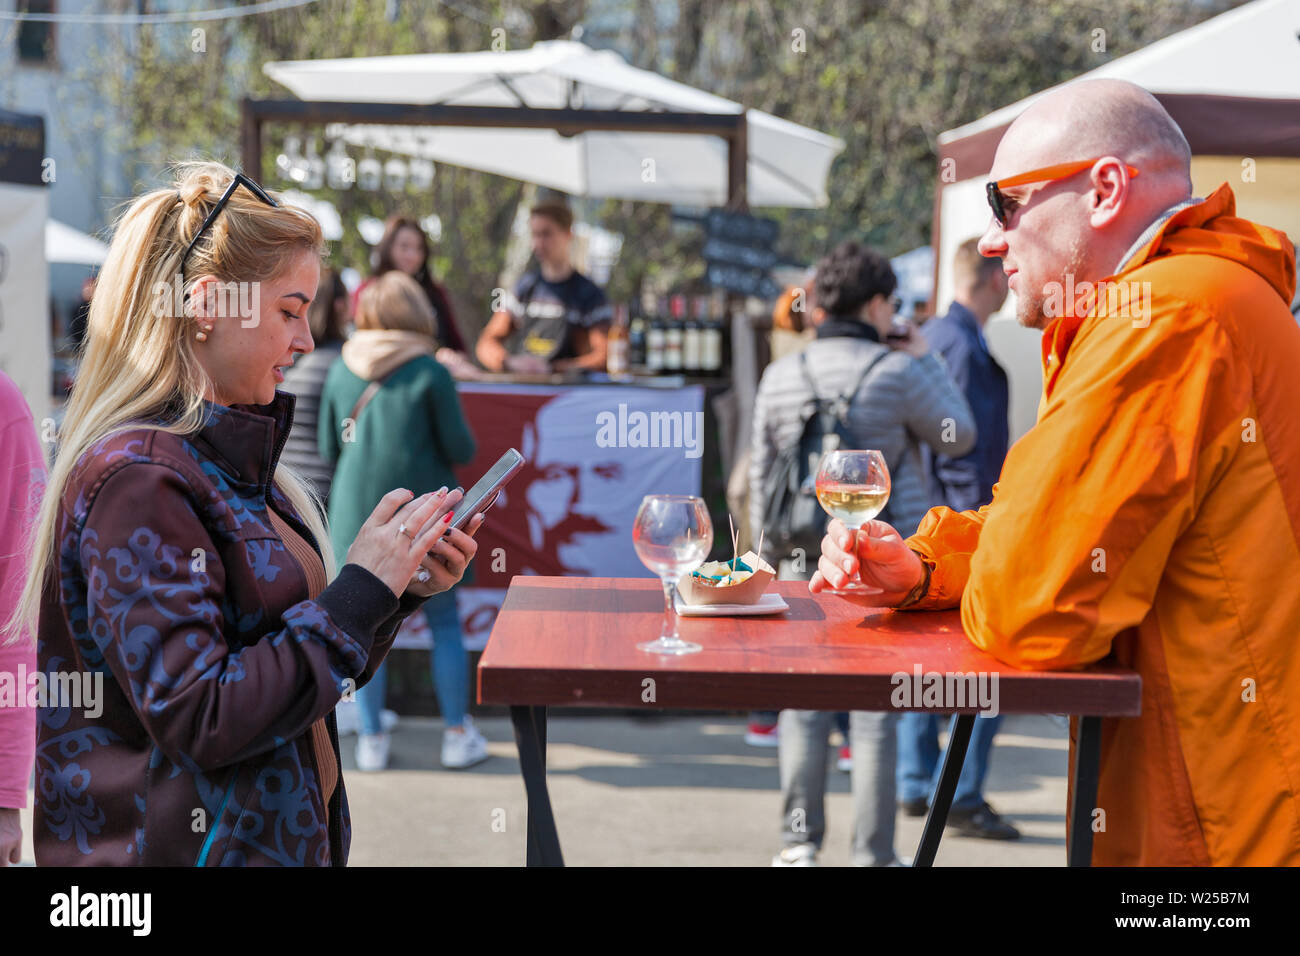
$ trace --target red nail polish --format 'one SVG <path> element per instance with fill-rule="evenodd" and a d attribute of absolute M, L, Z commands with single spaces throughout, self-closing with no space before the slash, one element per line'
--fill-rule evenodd
<path fill-rule="evenodd" d="M 453 512 L 448 512 L 444 517 L 444 522 L 449 522 L 453 516 Z"/>

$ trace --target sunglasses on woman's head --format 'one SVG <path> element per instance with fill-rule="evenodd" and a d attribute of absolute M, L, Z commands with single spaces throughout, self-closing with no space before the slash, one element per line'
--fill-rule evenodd
<path fill-rule="evenodd" d="M 236 173 L 230 184 L 204 220 L 185 250 L 178 269 L 183 285 L 185 264 L 194 247 L 226 205 L 237 188 L 242 185 L 267 205 L 278 208 L 279 204 L 273 199 L 252 179 L 241 173 Z"/>
<path fill-rule="evenodd" d="M 1097 157 L 1092 159 L 1053 165 L 996 181 L 986 182 L 986 196 L 995 218 L 1001 227 L 1005 228 L 1009 217 L 1004 203 L 1016 201 L 1002 193 L 1003 189 L 1035 183 L 1056 181 L 1064 179 L 1090 168 L 1103 157 Z M 1130 179 L 1139 176 L 1139 170 L 1131 165 L 1125 165 Z"/>

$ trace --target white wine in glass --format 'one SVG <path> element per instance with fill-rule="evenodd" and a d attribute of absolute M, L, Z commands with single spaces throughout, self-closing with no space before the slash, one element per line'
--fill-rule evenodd
<path fill-rule="evenodd" d="M 650 652 L 677 655 L 702 651 L 701 645 L 682 640 L 679 634 L 674 603 L 675 585 L 680 576 L 702 564 L 711 549 L 713 537 L 711 522 L 706 505 L 700 497 L 681 495 L 649 495 L 644 498 L 634 522 L 633 543 L 638 556 L 645 566 L 660 577 L 665 597 L 665 616 L 660 637 L 654 641 L 639 643 L 637 648 Z"/>
<path fill-rule="evenodd" d="M 891 490 L 891 481 L 883 455 L 877 450 L 837 450 L 826 453 L 822 458 L 815 486 L 818 500 L 824 510 L 832 517 L 838 519 L 851 530 L 856 530 L 879 514 L 888 502 Z M 881 589 L 868 586 L 858 581 L 850 581 L 845 588 L 831 593 L 882 593 Z"/>

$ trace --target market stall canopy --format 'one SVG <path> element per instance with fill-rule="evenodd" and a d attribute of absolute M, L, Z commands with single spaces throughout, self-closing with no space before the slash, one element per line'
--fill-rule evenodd
<path fill-rule="evenodd" d="M 579 42 L 556 39 L 519 51 L 431 54 L 266 63 L 263 71 L 303 100 L 544 109 L 592 109 L 658 113 L 745 114 L 748 125 L 747 199 L 751 206 L 820 207 L 827 205 L 826 181 L 832 161 L 846 146 L 841 140 L 627 64 L 616 52 L 594 50 Z M 716 207 L 728 201 L 727 146 L 716 136 L 684 133 L 589 131 L 566 136 L 549 129 L 349 125 L 343 137 L 347 142 L 511 177 L 577 195 Z"/>
<path fill-rule="evenodd" d="M 1133 82 L 1155 94 L 1184 131 L 1195 154 L 1300 157 L 1300 3 L 1295 0 L 1256 0 L 1098 67 L 1072 80 L 1112 78 Z M 959 180 L 983 174 L 990 169 L 994 150 L 1007 126 L 1032 103 L 1060 86 L 1044 90 L 939 136 L 941 156 L 955 159 Z"/>
<path fill-rule="evenodd" d="M 45 224 L 45 255 L 48 263 L 57 263 L 91 265 L 102 265 L 110 247 L 100 240 L 56 220 L 48 219 Z"/>

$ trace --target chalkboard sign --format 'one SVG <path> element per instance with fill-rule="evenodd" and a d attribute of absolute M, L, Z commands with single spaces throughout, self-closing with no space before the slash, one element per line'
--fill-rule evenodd
<path fill-rule="evenodd" d="M 0 109 L 0 182 L 28 185 L 42 185 L 42 166 L 44 158 L 44 120 L 42 116 L 16 113 Z"/>
<path fill-rule="evenodd" d="M 776 220 L 739 213 L 728 212 L 720 209 L 711 209 L 706 216 L 706 229 L 709 237 L 745 243 L 761 247 L 770 247 L 777 239 L 779 232 L 779 224 Z"/>
<path fill-rule="evenodd" d="M 746 295 L 771 299 L 779 295 L 781 290 L 768 274 L 768 270 L 777 264 L 778 257 L 773 247 L 779 233 L 779 224 L 776 220 L 711 208 L 704 217 L 706 238 L 702 254 L 708 264 L 707 277 L 711 285 Z"/>
<path fill-rule="evenodd" d="M 717 238 L 709 238 L 703 247 L 703 256 L 708 261 L 754 269 L 767 270 L 776 265 L 778 258 L 773 250 Z"/>
<path fill-rule="evenodd" d="M 713 286 L 750 296 L 767 299 L 775 299 L 783 290 L 764 270 L 745 268 L 721 263 L 709 262 L 707 274 L 708 280 Z"/>

